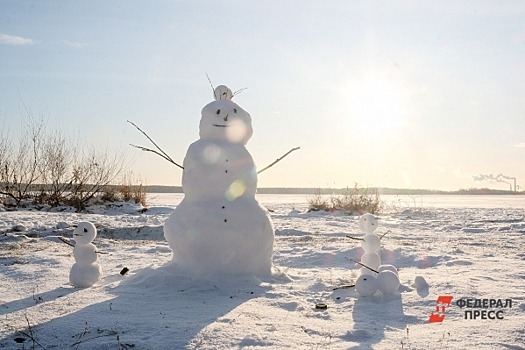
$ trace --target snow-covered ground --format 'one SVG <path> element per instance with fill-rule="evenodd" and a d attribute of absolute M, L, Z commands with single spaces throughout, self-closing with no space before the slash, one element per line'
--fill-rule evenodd
<path fill-rule="evenodd" d="M 175 274 L 170 268 L 171 252 L 163 236 L 162 226 L 182 195 L 151 194 L 149 211 L 138 213 L 133 206 L 114 208 L 103 214 L 81 214 L 66 212 L 0 211 L 0 349 L 390 349 L 525 349 L 525 200 L 522 196 L 454 197 L 442 196 L 388 197 L 389 208 L 379 218 L 378 235 L 390 231 L 382 240 L 381 257 L 383 262 L 397 266 L 402 284 L 397 295 L 385 298 L 379 292 L 371 298 L 359 297 L 353 288 L 333 289 L 354 283 L 360 268 L 350 260 L 358 260 L 363 252 L 358 242 L 345 236 L 360 236 L 357 216 L 345 216 L 334 213 L 307 213 L 306 196 L 257 196 L 269 210 L 276 229 L 273 275 L 267 279 L 219 277 L 209 281 L 195 280 Z M 74 225 L 87 219 L 99 228 L 94 243 L 101 252 L 98 258 L 104 272 L 103 280 L 91 288 L 77 289 L 68 284 L 68 275 L 73 262 L 72 247 L 59 240 L 58 236 L 71 237 Z M 453 296 L 452 303 L 445 309 L 443 322 L 429 323 L 429 317 L 435 311 L 438 296 Z M 326 303 L 327 309 L 315 309 L 318 303 Z M 125 266 L 130 270 L 123 277 L 120 273 Z M 470 304 L 459 308 L 458 299 Z"/>

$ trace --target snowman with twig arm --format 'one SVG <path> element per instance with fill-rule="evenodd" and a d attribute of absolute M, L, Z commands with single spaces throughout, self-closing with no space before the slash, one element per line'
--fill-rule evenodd
<path fill-rule="evenodd" d="M 83 288 L 91 287 L 100 280 L 102 274 L 102 270 L 100 266 L 97 262 L 97 251 L 96 247 L 92 242 L 98 234 L 96 228 L 91 222 L 82 222 L 74 229 L 73 236 L 75 243 L 73 253 L 75 260 L 75 262 L 70 271 L 69 278 L 70 283 L 76 287 Z"/>
<path fill-rule="evenodd" d="M 215 99 L 202 109 L 199 131 L 200 138 L 189 146 L 183 164 L 182 186 L 185 196 L 181 203 L 177 206 L 164 225 L 164 234 L 173 253 L 173 263 L 180 269 L 193 275 L 213 275 L 217 273 L 238 274 L 267 275 L 271 273 L 274 236 L 274 228 L 267 210 L 261 206 L 255 198 L 257 186 L 257 171 L 253 160 L 245 145 L 253 134 L 251 115 L 232 100 L 233 95 L 230 89 L 222 85 L 213 90 Z"/>

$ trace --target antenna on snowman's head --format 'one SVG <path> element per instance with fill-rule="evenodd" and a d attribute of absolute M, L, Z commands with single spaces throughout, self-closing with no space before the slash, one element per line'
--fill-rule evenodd
<path fill-rule="evenodd" d="M 249 88 L 245 87 L 243 88 L 242 88 L 238 90 L 233 93 L 232 98 L 237 95 L 241 93 L 245 90 Z"/>
<path fill-rule="evenodd" d="M 210 78 L 208 74 L 206 72 L 206 76 L 208 80 L 208 82 L 209 82 L 212 89 L 212 93 L 215 93 L 215 89 Z"/>

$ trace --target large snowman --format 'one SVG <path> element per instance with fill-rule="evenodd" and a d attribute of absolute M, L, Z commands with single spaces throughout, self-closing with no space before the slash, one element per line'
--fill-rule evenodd
<path fill-rule="evenodd" d="M 257 178 L 256 168 L 252 158 L 245 146 L 253 132 L 250 114 L 231 100 L 233 95 L 230 89 L 221 85 L 214 90 L 215 100 L 203 107 L 199 133 L 200 139 L 190 145 L 183 163 L 182 185 L 185 197 L 170 216 L 164 226 L 164 235 L 173 253 L 173 263 L 180 269 L 187 273 L 199 275 L 212 276 L 217 273 L 234 274 L 250 274 L 260 276 L 271 274 L 274 234 L 274 229 L 268 213 L 256 200 Z"/>

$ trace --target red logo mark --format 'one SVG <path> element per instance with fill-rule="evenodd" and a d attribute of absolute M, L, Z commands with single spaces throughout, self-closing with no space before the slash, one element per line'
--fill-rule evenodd
<path fill-rule="evenodd" d="M 429 318 L 429 323 L 443 322 L 443 321 L 445 317 L 445 311 L 447 306 L 450 306 L 451 302 L 453 298 L 452 296 L 439 296 L 436 301 L 436 308 L 435 312 L 432 313 Z"/>

